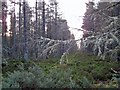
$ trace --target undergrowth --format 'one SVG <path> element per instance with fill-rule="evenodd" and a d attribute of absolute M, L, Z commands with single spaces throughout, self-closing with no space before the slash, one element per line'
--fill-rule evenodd
<path fill-rule="evenodd" d="M 10 85 L 12 85 L 11 87 L 24 88 L 28 88 L 26 87 L 33 88 L 37 87 L 37 88 L 41 87 L 48 88 L 46 87 L 59 88 L 70 88 L 81 87 L 79 88 L 87 87 L 112 88 L 116 88 L 118 85 L 116 80 L 113 80 L 113 72 L 111 72 L 111 68 L 118 68 L 118 63 L 113 60 L 102 60 L 95 56 L 84 53 L 78 52 L 77 53 L 69 55 L 68 58 L 68 63 L 66 64 L 59 64 L 59 58 L 50 59 L 37 61 L 33 61 L 25 62 L 21 60 L 18 61 L 14 60 L 10 60 L 5 63 L 2 64 L 3 82 L 3 86 L 6 87 L 10 87 Z M 18 78 L 22 78 L 23 75 L 24 79 L 25 80 L 21 79 L 15 79 Z M 20 84 L 20 82 L 24 82 L 24 84 Z M 39 72 L 43 71 L 42 72 L 42 73 Z M 38 77 L 36 76 L 37 74 L 38 76 Z M 34 83 L 32 82 L 33 80 L 34 82 Z M 15 82 L 14 84 L 12 83 Z M 24 66 L 21 66 L 22 65 Z"/>

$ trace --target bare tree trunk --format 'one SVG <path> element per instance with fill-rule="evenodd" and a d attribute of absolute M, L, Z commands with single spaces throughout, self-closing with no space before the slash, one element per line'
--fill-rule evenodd
<path fill-rule="evenodd" d="M 22 43 L 22 38 L 21 40 L 22 36 L 21 25 L 21 0 L 19 0 L 19 59 L 21 59 L 22 51 L 20 48 L 20 43 Z M 22 46 L 21 47 L 22 49 Z"/>
<path fill-rule="evenodd" d="M 14 4 L 14 17 L 13 24 L 14 22 L 13 31 L 13 52 L 12 50 L 13 54 L 13 57 L 16 58 L 16 54 L 15 54 L 17 50 L 16 45 L 16 37 L 17 39 L 16 30 L 16 21 L 15 8 L 15 3 Z M 15 0 L 13 1 L 15 2 Z"/>
<path fill-rule="evenodd" d="M 38 15 L 37 10 L 37 0 L 36 1 L 35 9 L 36 13 L 36 19 L 35 30 L 34 39 L 36 40 L 38 36 L 38 29 L 37 26 L 38 25 L 37 21 L 38 23 L 37 18 L 38 20 L 37 15 Z M 37 53 L 38 55 L 37 51 L 38 51 L 37 47 L 37 43 L 36 42 L 34 49 L 35 54 L 34 55 L 36 56 L 34 56 L 36 60 L 38 56 Z"/>
<path fill-rule="evenodd" d="M 7 21 L 6 23 L 7 14 L 6 10 L 7 8 L 7 4 L 6 0 L 2 2 L 2 44 L 3 48 L 6 48 L 7 44 L 7 39 L 6 35 L 7 29 Z M 3 51 L 3 55 L 6 59 L 6 54 L 5 56 L 6 52 Z"/>
<path fill-rule="evenodd" d="M 55 33 L 56 37 L 55 35 L 56 39 L 57 39 L 56 31 L 57 33 L 56 29 L 57 31 L 57 2 L 53 2 L 55 3 Z"/>
<path fill-rule="evenodd" d="M 42 36 L 45 37 L 45 4 L 44 0 L 43 0 L 43 4 L 42 17 Z"/>
<path fill-rule="evenodd" d="M 26 22 L 27 24 L 26 17 L 26 9 L 25 0 L 24 0 L 23 4 L 23 8 L 24 20 L 24 44 L 25 42 L 24 49 L 24 60 L 27 61 L 28 61 L 28 43 L 27 40 L 28 42 L 27 37 L 27 33 Z"/>

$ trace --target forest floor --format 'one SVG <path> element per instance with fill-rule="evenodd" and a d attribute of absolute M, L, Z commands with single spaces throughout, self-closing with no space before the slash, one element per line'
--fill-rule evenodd
<path fill-rule="evenodd" d="M 66 70 L 70 71 L 71 72 L 71 76 L 72 80 L 73 80 L 78 84 L 80 84 L 81 82 L 81 80 L 85 80 L 90 84 L 88 86 L 92 87 L 97 88 L 117 88 L 118 86 L 118 82 L 114 79 L 114 75 L 115 73 L 110 69 L 117 69 L 118 67 L 118 63 L 116 61 L 107 59 L 106 60 L 102 60 L 95 56 L 80 52 L 76 52 L 75 54 L 72 54 L 68 56 L 68 63 L 66 64 L 59 64 L 59 58 L 53 58 L 44 60 L 36 61 L 32 61 L 32 60 L 28 62 L 27 63 L 23 61 L 9 60 L 6 65 L 4 64 L 3 63 L 2 69 L 3 77 L 8 77 L 8 74 L 6 73 L 11 72 L 17 71 L 19 70 L 17 66 L 21 64 L 22 62 L 25 66 L 26 64 L 26 68 L 31 67 L 34 62 L 36 64 L 44 70 L 45 74 L 49 74 L 51 70 L 53 70 L 57 73 L 59 73 L 59 71 L 57 72 L 58 69 L 65 71 L 67 74 Z M 87 86 L 83 85 L 86 87 L 88 87 Z M 85 84 L 85 83 L 81 83 L 83 84 Z"/>

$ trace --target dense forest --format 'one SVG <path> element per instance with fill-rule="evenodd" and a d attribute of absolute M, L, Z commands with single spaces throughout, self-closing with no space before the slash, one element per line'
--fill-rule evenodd
<path fill-rule="evenodd" d="M 83 24 L 80 30 L 83 31 L 83 37 L 76 40 L 74 35 L 70 32 L 68 24 L 66 19 L 63 19 L 62 15 L 59 10 L 59 3 L 55 0 L 49 0 L 49 2 L 42 0 L 36 0 L 35 7 L 30 6 L 29 2 L 25 0 L 19 0 L 19 2 L 12 0 L 5 0 L 0 2 L 1 12 L 0 23 L 0 34 L 2 38 L 0 48 L 1 49 L 0 53 L 2 58 L 0 80 L 1 78 L 2 83 L 1 85 L 2 89 L 7 88 L 20 88 L 24 90 L 31 89 L 35 90 L 41 88 L 82 88 L 80 89 L 89 88 L 116 88 L 114 89 L 120 88 L 120 2 L 104 2 L 101 0 L 99 2 L 89 1 L 86 5 L 86 11 L 83 18 Z M 78 43 L 81 46 L 78 49 Z"/>

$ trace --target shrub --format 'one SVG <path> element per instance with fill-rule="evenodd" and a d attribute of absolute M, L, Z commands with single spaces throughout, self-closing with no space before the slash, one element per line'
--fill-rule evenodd
<path fill-rule="evenodd" d="M 8 77 L 3 79 L 3 88 L 25 88 L 23 89 L 32 88 L 69 88 L 82 87 L 78 85 L 77 85 L 75 81 L 72 80 L 71 73 L 70 69 L 64 70 L 59 68 L 53 69 L 55 70 L 50 70 L 50 73 L 49 74 L 45 74 L 43 70 L 38 66 L 34 64 L 34 65 L 29 67 L 28 70 L 25 70 L 24 68 L 24 64 L 21 64 L 21 66 L 19 66 L 20 71 L 19 69 L 19 71 L 15 71 L 10 73 L 8 73 Z"/>
<path fill-rule="evenodd" d="M 21 70 L 22 71 L 15 71 L 11 73 L 8 73 L 8 77 L 3 79 L 3 88 L 35 88 L 42 87 L 42 83 L 41 86 L 39 83 L 41 83 L 43 82 L 39 79 L 42 79 L 44 77 L 44 73 L 42 73 L 42 71 L 40 67 L 38 68 L 37 66 L 29 67 L 28 71 L 24 69 L 24 67 L 22 63 L 21 66 L 19 66 Z"/>

